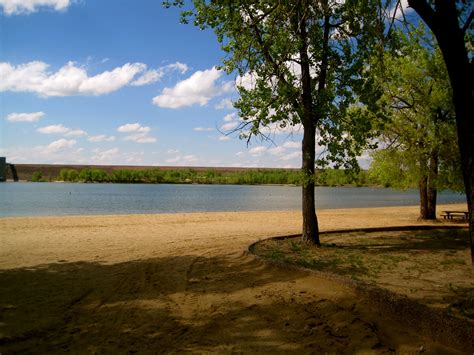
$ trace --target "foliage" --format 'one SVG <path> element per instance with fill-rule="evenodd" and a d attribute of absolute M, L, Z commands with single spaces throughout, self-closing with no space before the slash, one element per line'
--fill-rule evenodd
<path fill-rule="evenodd" d="M 31 179 L 32 182 L 43 182 L 46 180 L 42 178 L 44 177 L 43 176 L 42 172 L 34 171 L 36 172 L 33 172 Z"/>
<path fill-rule="evenodd" d="M 380 101 L 381 107 L 390 119 L 384 126 L 381 138 L 386 148 L 373 154 L 373 161 L 369 174 L 372 178 L 376 178 L 385 186 L 404 188 L 415 185 L 421 178 L 428 178 L 430 188 L 439 189 L 455 186 L 456 190 L 462 181 L 460 171 L 459 155 L 457 148 L 456 127 L 448 76 L 440 51 L 431 35 L 425 31 L 424 25 L 420 24 L 417 28 L 413 28 L 407 33 L 399 31 L 392 34 L 398 44 L 392 52 L 387 52 L 384 57 L 384 71 L 378 73 L 378 80 L 383 90 L 383 95 Z"/>
<path fill-rule="evenodd" d="M 57 179 L 61 181 L 74 182 L 96 182 L 127 183 L 156 183 L 181 184 L 185 183 L 200 184 L 225 184 L 256 185 L 267 184 L 290 185 L 302 185 L 302 177 L 300 171 L 296 170 L 280 169 L 262 169 L 239 171 L 232 171 L 222 172 L 210 169 L 206 171 L 197 171 L 190 169 L 162 170 L 158 168 L 154 169 L 140 170 L 128 170 L 120 169 L 114 170 L 109 174 L 103 170 L 95 168 L 96 169 L 84 169 L 80 171 L 73 169 L 62 169 L 58 175 Z M 314 179 L 317 185 L 324 186 L 366 186 L 372 184 L 379 184 L 378 180 L 370 180 L 366 171 L 355 172 L 350 170 L 334 169 L 327 168 L 316 172 Z"/>

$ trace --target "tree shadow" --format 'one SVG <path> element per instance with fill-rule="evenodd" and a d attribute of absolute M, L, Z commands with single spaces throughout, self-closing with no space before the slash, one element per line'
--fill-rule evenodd
<path fill-rule="evenodd" d="M 376 243 L 372 242 L 359 244 L 358 243 L 350 244 L 337 244 L 337 248 L 361 250 L 375 250 L 378 252 L 394 252 L 399 251 L 403 252 L 410 251 L 420 251 L 445 252 L 450 250 L 455 251 L 463 250 L 469 248 L 469 236 L 468 231 L 459 229 L 449 230 L 444 229 L 442 230 L 426 230 L 399 232 L 396 236 L 388 236 L 378 237 Z M 366 235 L 368 236 L 372 235 L 377 236 L 377 232 L 371 232 Z"/>

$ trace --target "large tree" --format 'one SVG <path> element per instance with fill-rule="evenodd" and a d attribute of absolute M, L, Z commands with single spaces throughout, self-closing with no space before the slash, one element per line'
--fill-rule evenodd
<path fill-rule="evenodd" d="M 378 0 L 296 0 L 292 1 L 274 0 L 239 0 L 217 1 L 193 0 L 193 7 L 183 12 L 183 22 L 191 21 L 202 28 L 212 28 L 226 54 L 222 67 L 229 73 L 237 73 L 242 80 L 237 80 L 240 97 L 235 104 L 243 121 L 241 135 L 247 139 L 262 132 L 262 128 L 274 125 L 281 127 L 303 125 L 302 162 L 303 185 L 302 190 L 303 240 L 319 245 L 319 232 L 315 206 L 314 179 L 317 144 L 325 148 L 325 153 L 317 159 L 323 165 L 332 162 L 337 166 L 357 166 L 356 158 L 365 145 L 370 123 L 357 104 L 358 99 L 363 101 L 371 99 L 370 82 L 364 81 L 362 75 L 370 57 L 368 51 L 376 40 L 375 32 L 384 26 L 377 11 Z M 183 1 L 172 1 L 174 5 L 186 6 Z"/>
<path fill-rule="evenodd" d="M 406 32 L 397 31 L 392 34 L 393 44 L 391 51 L 385 51 L 383 69 L 376 77 L 383 92 L 380 103 L 390 119 L 385 124 L 381 135 L 385 149 L 374 154 L 374 160 L 371 172 L 383 178 L 396 179 L 400 180 L 395 186 L 405 187 L 416 182 L 420 195 L 420 219 L 436 219 L 436 202 L 438 188 L 444 188 L 440 174 L 453 176 L 459 168 L 459 153 L 455 151 L 456 143 L 456 130 L 451 91 L 445 66 L 439 49 L 430 33 L 426 32 L 423 24 Z"/>
<path fill-rule="evenodd" d="M 472 21 L 474 17 L 474 9 L 471 1 L 463 0 L 408 0 L 409 6 L 413 8 L 433 32 L 437 40 L 445 61 L 453 93 L 453 101 L 455 109 L 459 149 L 461 157 L 461 162 L 469 215 L 469 226 L 471 245 L 471 258 L 474 265 L 474 223 L 473 219 L 474 197 L 474 114 L 473 110 L 474 100 L 474 64 L 472 58 Z"/>

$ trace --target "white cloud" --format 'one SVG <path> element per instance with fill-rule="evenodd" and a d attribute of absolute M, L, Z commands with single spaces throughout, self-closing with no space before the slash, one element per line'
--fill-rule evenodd
<path fill-rule="evenodd" d="M 57 96 L 58 97 L 80 95 L 90 95 L 97 96 L 114 92 L 131 83 L 136 75 L 146 70 L 146 65 L 142 63 L 128 63 L 109 71 L 105 71 L 94 76 L 89 76 L 85 68 L 78 66 L 74 62 L 70 62 L 55 72 L 48 71 L 49 65 L 43 62 L 37 61 L 27 63 L 15 66 L 8 63 L 0 63 L 0 76 L 2 79 L 0 82 L 0 92 L 6 91 L 21 92 L 31 92 L 43 97 Z"/>
<path fill-rule="evenodd" d="M 167 152 L 167 154 L 176 154 L 180 152 L 179 150 L 175 149 L 169 149 Z"/>
<path fill-rule="evenodd" d="M 222 76 L 223 72 L 213 67 L 212 69 L 196 72 L 191 76 L 189 78 L 179 82 L 172 88 L 165 87 L 161 94 L 153 98 L 152 103 L 160 107 L 177 109 L 175 108 L 186 107 L 196 104 L 203 106 L 207 104 L 212 98 L 223 94 L 232 90 L 232 86 L 228 82 L 220 85 L 216 81 Z"/>
<path fill-rule="evenodd" d="M 135 86 L 139 86 L 148 85 L 154 83 L 158 81 L 163 77 L 164 73 L 165 72 L 161 71 L 153 69 L 154 70 L 149 70 L 147 71 L 141 76 L 136 80 L 131 83 L 131 85 Z"/>
<path fill-rule="evenodd" d="M 11 122 L 36 122 L 40 120 L 45 114 L 42 112 L 35 112 L 31 113 L 10 113 L 5 119 Z"/>
<path fill-rule="evenodd" d="M 193 128 L 193 131 L 203 132 L 207 132 L 214 131 L 214 128 L 206 127 L 197 127 Z"/>
<path fill-rule="evenodd" d="M 231 139 L 231 137 L 229 136 L 221 136 L 217 139 L 220 141 L 227 141 Z"/>
<path fill-rule="evenodd" d="M 0 5 L 3 9 L 3 11 L 7 16 L 19 14 L 27 14 L 35 12 L 39 10 L 40 8 L 45 7 L 54 9 L 56 11 L 64 11 L 71 5 L 72 1 L 70 0 L 0 0 Z"/>
<path fill-rule="evenodd" d="M 108 136 L 104 134 L 100 134 L 102 135 L 89 136 L 88 139 L 91 142 L 108 142 L 115 141 L 115 137 L 113 136 Z"/>
<path fill-rule="evenodd" d="M 130 84 L 134 86 L 139 86 L 148 85 L 159 81 L 167 72 L 175 70 L 180 71 L 182 75 L 188 70 L 188 66 L 184 63 L 176 62 L 177 63 L 170 64 L 162 67 L 158 69 L 152 69 L 148 70 L 141 76 L 136 80 Z"/>
<path fill-rule="evenodd" d="M 139 134 L 134 134 L 126 136 L 124 139 L 126 141 L 134 141 L 138 143 L 153 143 L 157 141 L 158 140 L 154 137 L 148 136 L 148 134 L 146 133 L 137 133 Z"/>
<path fill-rule="evenodd" d="M 296 149 L 301 149 L 301 142 L 288 141 L 283 144 L 284 149 L 285 148 Z"/>
<path fill-rule="evenodd" d="M 237 117 L 237 114 L 235 113 L 231 113 L 224 116 L 223 121 L 226 122 L 230 122 L 234 121 Z"/>
<path fill-rule="evenodd" d="M 44 134 L 63 134 L 64 136 L 73 137 L 83 137 L 89 135 L 84 130 L 80 129 L 73 129 L 66 127 L 62 124 L 55 124 L 57 125 L 52 125 L 41 127 L 37 129 L 37 132 Z"/>
<path fill-rule="evenodd" d="M 177 70 L 181 72 L 181 74 L 182 74 L 186 73 L 189 69 L 189 68 L 186 64 L 179 62 L 175 62 L 177 63 L 170 64 L 164 67 L 165 69 L 172 70 Z"/>
<path fill-rule="evenodd" d="M 302 153 L 299 151 L 297 151 L 280 157 L 281 160 L 285 161 L 298 158 L 301 158 Z"/>
<path fill-rule="evenodd" d="M 38 128 L 37 131 L 38 132 L 44 134 L 64 134 L 70 131 L 70 129 L 61 124 L 56 124 L 58 125 L 51 125 L 43 127 Z"/>
<path fill-rule="evenodd" d="M 233 103 L 231 99 L 230 98 L 226 98 L 224 99 L 223 99 L 215 105 L 215 108 L 218 109 L 233 109 Z"/>
<path fill-rule="evenodd" d="M 273 155 L 278 156 L 279 156 L 283 155 L 286 151 L 287 150 L 283 147 L 277 147 L 269 149 L 268 148 L 268 152 Z"/>
<path fill-rule="evenodd" d="M 59 139 L 59 140 L 54 141 L 47 146 L 46 149 L 46 150 L 50 152 L 54 152 L 68 148 L 70 148 L 76 144 L 76 141 L 74 140 Z"/>
<path fill-rule="evenodd" d="M 239 122 L 233 121 L 234 122 L 229 122 L 221 126 L 221 130 L 224 131 L 229 131 L 233 130 L 237 128 L 239 124 Z"/>
<path fill-rule="evenodd" d="M 119 156 L 119 149 L 117 148 L 114 148 L 103 151 L 99 150 L 95 151 L 95 155 L 91 157 L 92 162 L 95 163 L 105 163 L 103 162 L 111 163 L 112 159 L 120 157 Z"/>
<path fill-rule="evenodd" d="M 158 140 L 154 137 L 148 135 L 151 130 L 151 128 L 147 126 L 143 126 L 138 123 L 134 123 L 132 124 L 126 124 L 118 127 L 116 131 L 123 133 L 132 133 L 124 138 L 125 141 L 133 141 L 139 143 L 153 143 Z"/>
<path fill-rule="evenodd" d="M 250 154 L 254 156 L 259 156 L 263 154 L 263 153 L 267 151 L 267 147 L 263 146 L 256 146 L 258 147 L 251 148 L 249 151 Z"/>
<path fill-rule="evenodd" d="M 69 136 L 68 137 L 72 136 L 79 137 L 83 137 L 88 135 L 86 131 L 79 129 L 75 129 L 77 130 L 70 130 L 69 132 L 65 133 L 65 136 Z"/>
<path fill-rule="evenodd" d="M 241 151 L 238 152 L 234 155 L 239 156 L 241 156 L 245 153 Z"/>
<path fill-rule="evenodd" d="M 151 131 L 150 127 L 144 126 L 138 123 L 133 123 L 131 124 L 126 124 L 118 127 L 117 130 L 118 132 L 125 133 L 147 133 Z"/>

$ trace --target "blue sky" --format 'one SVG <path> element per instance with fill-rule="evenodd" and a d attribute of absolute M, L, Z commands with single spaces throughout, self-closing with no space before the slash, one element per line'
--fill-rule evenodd
<path fill-rule="evenodd" d="M 227 136 L 219 131 L 229 131 L 238 124 L 238 118 L 230 102 L 236 98 L 235 76 L 228 76 L 216 69 L 224 55 L 211 31 L 203 31 L 191 25 L 179 24 L 179 9 L 164 9 L 158 0 L 0 0 L 0 125 L 0 155 L 15 163 L 50 163 L 203 166 L 299 167 L 301 158 L 300 147 L 301 134 L 277 131 L 272 142 L 253 141 L 250 147 L 235 134 Z"/>
<path fill-rule="evenodd" d="M 277 167 L 297 168 L 301 166 L 302 128 L 281 129 L 272 125 L 265 133 L 273 139 L 269 141 L 253 140 L 249 146 L 234 133 L 226 135 L 222 132 L 232 132 L 241 122 L 231 104 L 237 97 L 234 75 L 227 75 L 216 68 L 224 57 L 212 31 L 203 31 L 193 26 L 179 24 L 179 8 L 164 9 L 158 0 L 0 0 L 0 156 L 6 156 L 8 162 L 19 163 L 142 165 Z M 367 168 L 370 158 L 365 154 L 360 160 L 362 168 Z M 406 0 L 400 3 L 408 12 Z"/>

